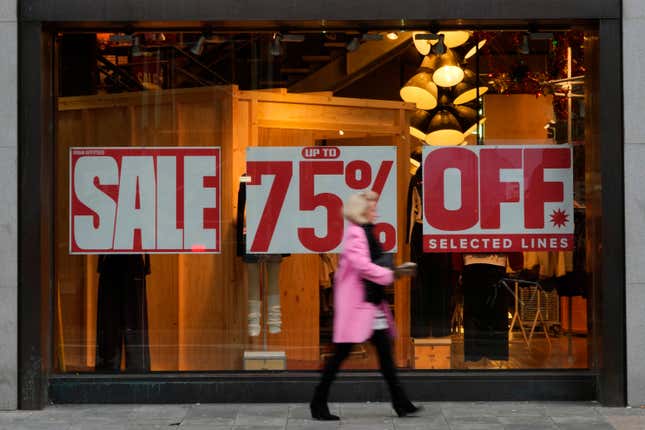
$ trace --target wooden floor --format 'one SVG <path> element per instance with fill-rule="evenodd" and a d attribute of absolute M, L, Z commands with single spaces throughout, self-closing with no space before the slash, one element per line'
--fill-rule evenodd
<path fill-rule="evenodd" d="M 588 345 L 587 338 L 572 336 L 571 341 L 571 349 L 569 353 L 569 344 L 567 336 L 561 336 L 557 338 L 552 338 L 550 347 L 545 338 L 533 338 L 529 348 L 520 335 L 520 339 L 515 339 L 510 342 L 509 349 L 509 361 L 493 360 L 484 359 L 477 362 L 463 362 L 463 340 L 453 341 L 453 354 L 451 358 L 451 365 L 453 369 L 558 369 L 588 368 Z"/>
<path fill-rule="evenodd" d="M 452 335 L 452 341 L 450 367 L 446 366 L 444 370 L 453 369 L 493 369 L 580 369 L 589 368 L 587 336 L 575 335 L 571 337 L 571 344 L 569 352 L 569 338 L 565 335 L 551 338 L 551 346 L 544 337 L 533 337 L 530 349 L 522 338 L 517 334 L 511 338 L 509 349 L 509 360 L 505 361 L 483 359 L 478 362 L 463 362 L 463 337 L 459 335 Z M 357 345 L 352 353 L 343 365 L 342 370 L 378 370 L 378 362 L 376 352 L 370 343 Z M 287 370 L 318 370 L 322 367 L 325 356 L 319 361 L 311 361 L 287 360 Z M 67 368 L 68 372 L 90 373 L 95 370 L 91 368 Z M 322 353 L 331 352 L 331 345 L 327 345 L 322 348 Z M 211 369 L 215 372 L 219 369 Z"/>
<path fill-rule="evenodd" d="M 563 334 L 558 337 L 551 337 L 551 346 L 544 337 L 534 337 L 529 348 L 520 335 L 514 335 L 510 342 L 509 349 L 509 361 L 483 359 L 478 362 L 464 362 L 463 355 L 463 336 L 453 335 L 452 341 L 450 369 L 561 369 L 588 368 L 588 345 L 587 338 L 583 336 L 571 336 L 571 351 L 569 351 L 569 338 Z M 378 363 L 376 353 L 370 344 L 363 344 L 356 348 L 350 357 L 344 364 L 342 368 L 346 370 L 367 370 L 378 369 Z M 311 363 L 299 362 L 288 360 L 288 370 L 309 370 L 321 367 L 322 361 L 318 363 Z"/>

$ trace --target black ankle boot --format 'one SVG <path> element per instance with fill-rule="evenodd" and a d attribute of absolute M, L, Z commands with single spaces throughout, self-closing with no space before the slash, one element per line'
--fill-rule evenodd
<path fill-rule="evenodd" d="M 339 417 L 330 413 L 327 403 L 323 401 L 317 401 L 314 399 L 310 404 L 310 409 L 312 418 L 317 420 L 326 421 L 337 421 L 341 419 Z"/>
<path fill-rule="evenodd" d="M 310 404 L 310 409 L 312 418 L 317 420 L 328 421 L 337 421 L 341 419 L 339 417 L 330 413 L 327 402 L 327 393 L 319 387 L 317 387 L 314 393 L 313 399 Z"/>
<path fill-rule="evenodd" d="M 399 417 L 411 416 L 415 415 L 423 410 L 423 406 L 416 406 L 412 404 L 409 400 L 406 404 L 400 404 L 393 407 L 395 411 Z"/>

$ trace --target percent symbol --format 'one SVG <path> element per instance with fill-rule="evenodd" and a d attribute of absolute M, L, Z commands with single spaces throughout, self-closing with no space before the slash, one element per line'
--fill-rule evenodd
<path fill-rule="evenodd" d="M 362 160 L 355 160 L 348 163 L 345 169 L 345 183 L 351 188 L 357 190 L 363 190 L 372 185 L 371 190 L 380 195 L 384 188 L 394 162 L 391 160 L 382 161 L 373 184 L 372 183 L 372 168 L 370 164 Z"/>
<path fill-rule="evenodd" d="M 357 190 L 362 190 L 372 185 L 372 190 L 380 196 L 385 186 L 385 184 L 390 173 L 394 162 L 390 160 L 385 160 L 381 162 L 373 184 L 372 183 L 372 168 L 370 164 L 362 160 L 355 160 L 348 163 L 345 170 L 345 182 L 351 188 Z M 383 247 L 386 251 L 394 249 L 396 245 L 396 229 L 391 224 L 382 222 L 380 223 L 375 223 L 373 232 Z"/>

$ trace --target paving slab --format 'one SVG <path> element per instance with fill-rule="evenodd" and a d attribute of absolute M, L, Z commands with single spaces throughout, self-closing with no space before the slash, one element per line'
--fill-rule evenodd
<path fill-rule="evenodd" d="M 362 430 L 577 430 L 645 430 L 645 409 L 635 408 L 605 408 L 595 402 L 417 402 L 425 408 L 417 417 L 398 418 L 388 402 L 378 403 L 330 403 L 330 411 L 342 418 L 340 422 L 322 422 L 311 419 L 308 404 L 197 404 L 175 405 L 58 405 L 49 407 L 41 411 L 0 412 L 0 430 L 181 430 L 314 430 L 337 429 Z"/>

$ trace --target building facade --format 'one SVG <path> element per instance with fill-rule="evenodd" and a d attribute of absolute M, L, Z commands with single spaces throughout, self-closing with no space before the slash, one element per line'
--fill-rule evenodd
<path fill-rule="evenodd" d="M 387 4 L 320 2 L 305 5 L 256 3 L 140 2 L 134 9 L 126 1 L 84 6 L 71 2 L 25 1 L 3 7 L 0 33 L 9 51 L 0 73 L 3 94 L 2 137 L 2 244 L 8 244 L 0 255 L 0 334 L 3 340 L 0 350 L 0 408 L 40 408 L 48 402 L 107 402 L 126 399 L 133 402 L 221 401 L 270 401 L 279 387 L 282 401 L 305 401 L 315 382 L 319 351 L 323 357 L 323 287 L 316 293 L 315 360 L 310 360 L 309 331 L 277 342 L 288 355 L 275 373 L 265 366 L 251 373 L 253 354 L 243 356 L 244 350 L 262 350 L 262 336 L 248 340 L 245 310 L 222 325 L 207 319 L 193 326 L 181 318 L 188 310 L 197 321 L 200 301 L 209 302 L 213 290 L 200 290 L 196 272 L 226 270 L 219 262 L 203 265 L 203 256 L 152 256 L 146 315 L 150 329 L 149 352 L 153 361 L 122 375 L 121 355 L 114 371 L 98 371 L 97 308 L 102 282 L 94 269 L 100 257 L 76 251 L 67 241 L 67 160 L 85 154 L 68 148 L 115 146 L 100 135 L 108 132 L 123 146 L 202 146 L 200 134 L 213 132 L 192 120 L 203 115 L 234 127 L 219 138 L 223 165 L 233 172 L 223 181 L 221 219 L 231 223 L 240 206 L 237 177 L 246 169 L 231 155 L 254 146 L 281 146 L 270 140 L 289 141 L 280 129 L 315 129 L 311 145 L 350 145 L 355 138 L 398 147 L 397 202 L 400 259 L 410 259 L 403 236 L 408 174 L 403 168 L 413 145 L 405 122 L 374 122 L 377 110 L 401 119 L 413 113 L 414 107 L 388 96 L 385 84 L 381 95 L 368 94 L 383 73 L 398 73 L 395 95 L 405 82 L 406 52 L 388 51 L 397 64 L 383 60 L 360 77 L 278 79 L 261 67 L 257 78 L 239 71 L 230 88 L 214 91 L 200 89 L 222 85 L 163 57 L 140 56 L 146 61 L 135 64 L 140 52 L 162 52 L 169 40 L 200 60 L 200 32 L 213 51 L 221 44 L 221 34 L 247 45 L 272 35 L 270 57 L 239 53 L 271 63 L 286 61 L 303 35 L 336 33 L 349 39 L 327 39 L 324 43 L 340 43 L 351 64 L 353 35 L 359 35 L 359 53 L 369 51 L 370 36 L 377 31 L 469 30 L 477 37 L 497 37 L 498 48 L 510 44 L 524 56 L 522 34 L 528 35 L 528 48 L 538 54 L 544 34 L 551 34 L 543 55 L 553 60 L 558 43 L 573 41 L 579 31 L 586 80 L 582 140 L 591 143 L 579 177 L 595 215 L 587 215 L 587 250 L 593 286 L 585 296 L 583 336 L 561 322 L 569 337 L 552 332 L 555 351 L 562 345 L 562 360 L 535 365 L 516 331 L 512 333 L 510 358 L 521 357 L 515 372 L 503 364 L 483 367 L 488 371 L 473 373 L 464 361 L 454 361 L 461 347 L 452 345 L 450 364 L 425 367 L 414 361 L 424 344 L 409 339 L 446 338 L 442 335 L 415 335 L 414 297 L 393 292 L 396 327 L 406 335 L 397 344 L 397 363 L 413 398 L 434 400 L 439 392 L 453 400 L 552 399 L 596 399 L 607 405 L 639 405 L 645 402 L 644 347 L 640 332 L 645 297 L 640 262 L 643 251 L 639 160 L 645 158 L 645 131 L 639 119 L 640 77 L 638 36 L 645 27 L 645 6 L 636 1 L 572 1 L 533 6 L 526 2 L 503 2 L 489 9 L 475 1 L 463 1 L 449 6 L 410 2 Z M 484 100 L 488 122 L 483 143 L 503 144 L 508 138 L 535 145 L 535 137 L 499 133 L 495 116 L 509 111 L 507 95 L 498 107 L 493 93 Z M 377 379 L 371 373 L 349 373 L 346 381 L 360 388 L 336 394 L 339 400 L 380 400 L 386 397 Z M 293 104 L 327 118 L 340 110 L 353 119 L 330 124 L 287 123 L 290 117 L 262 117 L 267 112 L 283 112 Z M 282 329 L 306 325 L 307 312 L 289 321 L 289 295 L 282 289 Z M 111 74 L 125 43 L 128 48 L 127 68 L 138 82 L 129 82 L 123 73 Z M 229 246 L 232 265 L 238 268 L 244 256 L 234 254 L 235 228 L 224 229 L 222 246 Z M 247 302 L 222 289 L 223 306 L 246 310 Z M 165 297 L 153 297 L 149 286 L 161 288 L 180 304 L 170 312 Z M 82 51 L 106 59 L 97 71 L 80 59 Z M 159 90 L 157 99 L 136 91 L 112 90 L 117 85 Z M 279 279 L 310 281 L 285 264 Z M 225 110 L 205 111 L 201 102 L 235 106 L 229 120 Z M 233 289 L 253 276 L 232 271 L 228 280 Z M 576 311 L 562 292 L 557 313 Z M 505 72 L 478 59 L 476 64 L 492 76 Z M 274 339 L 276 324 L 262 328 L 265 345 Z M 516 103 L 536 103 L 545 93 L 524 101 L 519 95 L 531 92 L 522 86 Z M 262 260 L 267 282 L 271 284 L 271 261 Z M 292 256 L 287 264 L 323 263 Z M 157 277 L 177 276 L 178 284 L 166 285 Z M 545 337 L 532 341 L 552 345 L 545 322 Z M 567 342 L 583 354 L 566 356 Z M 234 130 L 251 129 L 248 143 Z M 268 89 L 287 86 L 296 95 Z M 165 123 L 166 109 L 179 119 Z M 190 75 L 201 84 L 182 85 Z M 250 118 L 238 117 L 249 103 Z M 323 64 L 312 75 L 334 69 Z M 356 369 L 372 369 L 357 358 Z M 161 276 L 158 267 L 177 267 Z M 199 342 L 203 339 L 220 339 L 216 345 Z M 181 280 L 194 288 L 182 293 Z M 133 128 L 119 133 L 126 120 Z M 512 86 L 529 82 L 513 78 Z M 462 338 L 458 327 L 451 340 Z M 146 45 L 135 37 L 144 33 Z M 170 133 L 179 140 L 164 141 Z M 316 92 L 329 91 L 319 99 Z"/>
<path fill-rule="evenodd" d="M 17 297 L 18 285 L 17 274 L 18 266 L 16 253 L 8 249 L 17 250 L 18 236 L 18 222 L 17 187 L 18 176 L 17 149 L 18 134 L 17 119 L 18 106 L 17 99 L 18 68 L 17 64 L 18 50 L 17 3 L 8 0 L 1 5 L 2 15 L 1 31 L 3 41 L 7 54 L 0 77 L 2 84 L 3 98 L 6 102 L 2 109 L 2 136 L 0 146 L 2 154 L 3 173 L 2 182 L 4 190 L 2 194 L 3 208 L 0 222 L 3 226 L 2 231 L 2 243 L 7 245 L 7 250 L 2 257 L 2 275 L 0 291 L 3 314 L 1 325 L 3 345 L 0 360 L 2 364 L 2 382 L 0 406 L 4 409 L 13 409 L 17 407 L 18 380 L 17 375 L 18 301 Z"/>
<path fill-rule="evenodd" d="M 626 307 L 628 381 L 627 390 L 629 405 L 642 405 L 645 399 L 643 392 L 643 371 L 639 363 L 643 349 L 639 334 L 641 320 L 637 317 L 643 305 L 640 268 L 641 254 L 639 242 L 642 235 L 642 218 L 637 207 L 642 199 L 638 184 L 637 163 L 642 150 L 639 144 L 643 139 L 642 128 L 633 113 L 637 102 L 635 96 L 643 89 L 639 79 L 632 75 L 632 70 L 636 70 L 640 67 L 633 62 L 634 56 L 630 53 L 639 48 L 635 35 L 645 24 L 643 5 L 637 2 L 623 1 L 623 82 L 625 98 L 624 112 L 625 148 L 625 197 L 626 217 L 625 221 L 626 239 L 626 278 L 627 282 Z"/>

